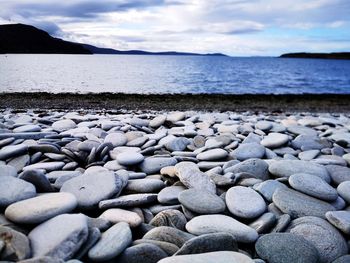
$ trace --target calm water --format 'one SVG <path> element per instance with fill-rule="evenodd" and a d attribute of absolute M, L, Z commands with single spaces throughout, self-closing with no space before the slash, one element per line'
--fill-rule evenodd
<path fill-rule="evenodd" d="M 43 91 L 57 93 L 63 92 L 92 93 L 106 92 L 141 93 L 229 93 L 233 94 L 252 93 L 350 93 L 350 61 L 301 59 L 263 58 L 200 57 L 186 56 L 155 56 L 95 55 L 91 56 L 81 55 L 0 55 L 0 92 L 26 92 Z"/>

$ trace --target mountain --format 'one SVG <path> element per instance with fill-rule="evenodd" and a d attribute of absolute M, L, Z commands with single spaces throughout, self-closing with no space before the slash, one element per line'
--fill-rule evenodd
<path fill-rule="evenodd" d="M 30 25 L 18 24 L 10 24 L 6 25 L 0 25 L 0 54 L 11 53 L 16 53 L 59 54 L 113 54 L 136 55 L 174 55 L 178 56 L 182 55 L 201 56 L 227 56 L 220 53 L 206 54 L 202 54 L 183 52 L 177 52 L 173 51 L 165 52 L 152 52 L 137 50 L 121 51 L 109 48 L 101 48 L 91 45 L 79 43 L 68 42 L 61 39 L 52 37 L 46 32 Z"/>
<path fill-rule="evenodd" d="M 304 58 L 323 59 L 338 59 L 349 60 L 350 58 L 350 52 L 339 52 L 337 53 L 289 53 L 281 55 L 280 57 L 285 58 Z"/>
<path fill-rule="evenodd" d="M 56 38 L 52 37 L 46 32 L 29 25 L 19 24 L 10 24 L 6 25 L 0 25 L 0 53 L 29 53 L 52 54 L 91 54 L 91 51 L 87 50 L 83 46 L 79 44 L 66 41 Z"/>

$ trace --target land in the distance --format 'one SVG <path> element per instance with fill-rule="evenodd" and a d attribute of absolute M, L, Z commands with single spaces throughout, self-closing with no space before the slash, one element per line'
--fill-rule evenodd
<path fill-rule="evenodd" d="M 289 53 L 281 55 L 280 57 L 285 58 L 303 58 L 322 59 L 336 59 L 349 60 L 350 58 L 350 52 L 346 52 L 328 53 L 309 53 L 302 52 L 298 53 Z"/>

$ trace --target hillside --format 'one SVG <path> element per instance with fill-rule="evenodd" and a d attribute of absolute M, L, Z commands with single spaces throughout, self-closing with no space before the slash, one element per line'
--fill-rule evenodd
<path fill-rule="evenodd" d="M 323 59 L 341 59 L 346 60 L 350 59 L 350 52 L 346 52 L 330 53 L 306 53 L 302 52 L 304 53 L 289 53 L 281 55 L 280 57 L 285 58 L 304 58 Z"/>

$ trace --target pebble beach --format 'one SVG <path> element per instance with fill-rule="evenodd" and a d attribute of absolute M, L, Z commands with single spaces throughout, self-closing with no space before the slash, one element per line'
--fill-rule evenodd
<path fill-rule="evenodd" d="M 33 110 L 17 111 L 3 108 L 0 112 L 0 261 L 29 263 L 52 262 L 181 263 L 264 263 L 318 263 L 350 263 L 350 113 L 297 112 L 265 112 L 137 111 L 110 112 L 89 110 L 74 111 L 50 110 Z"/>

